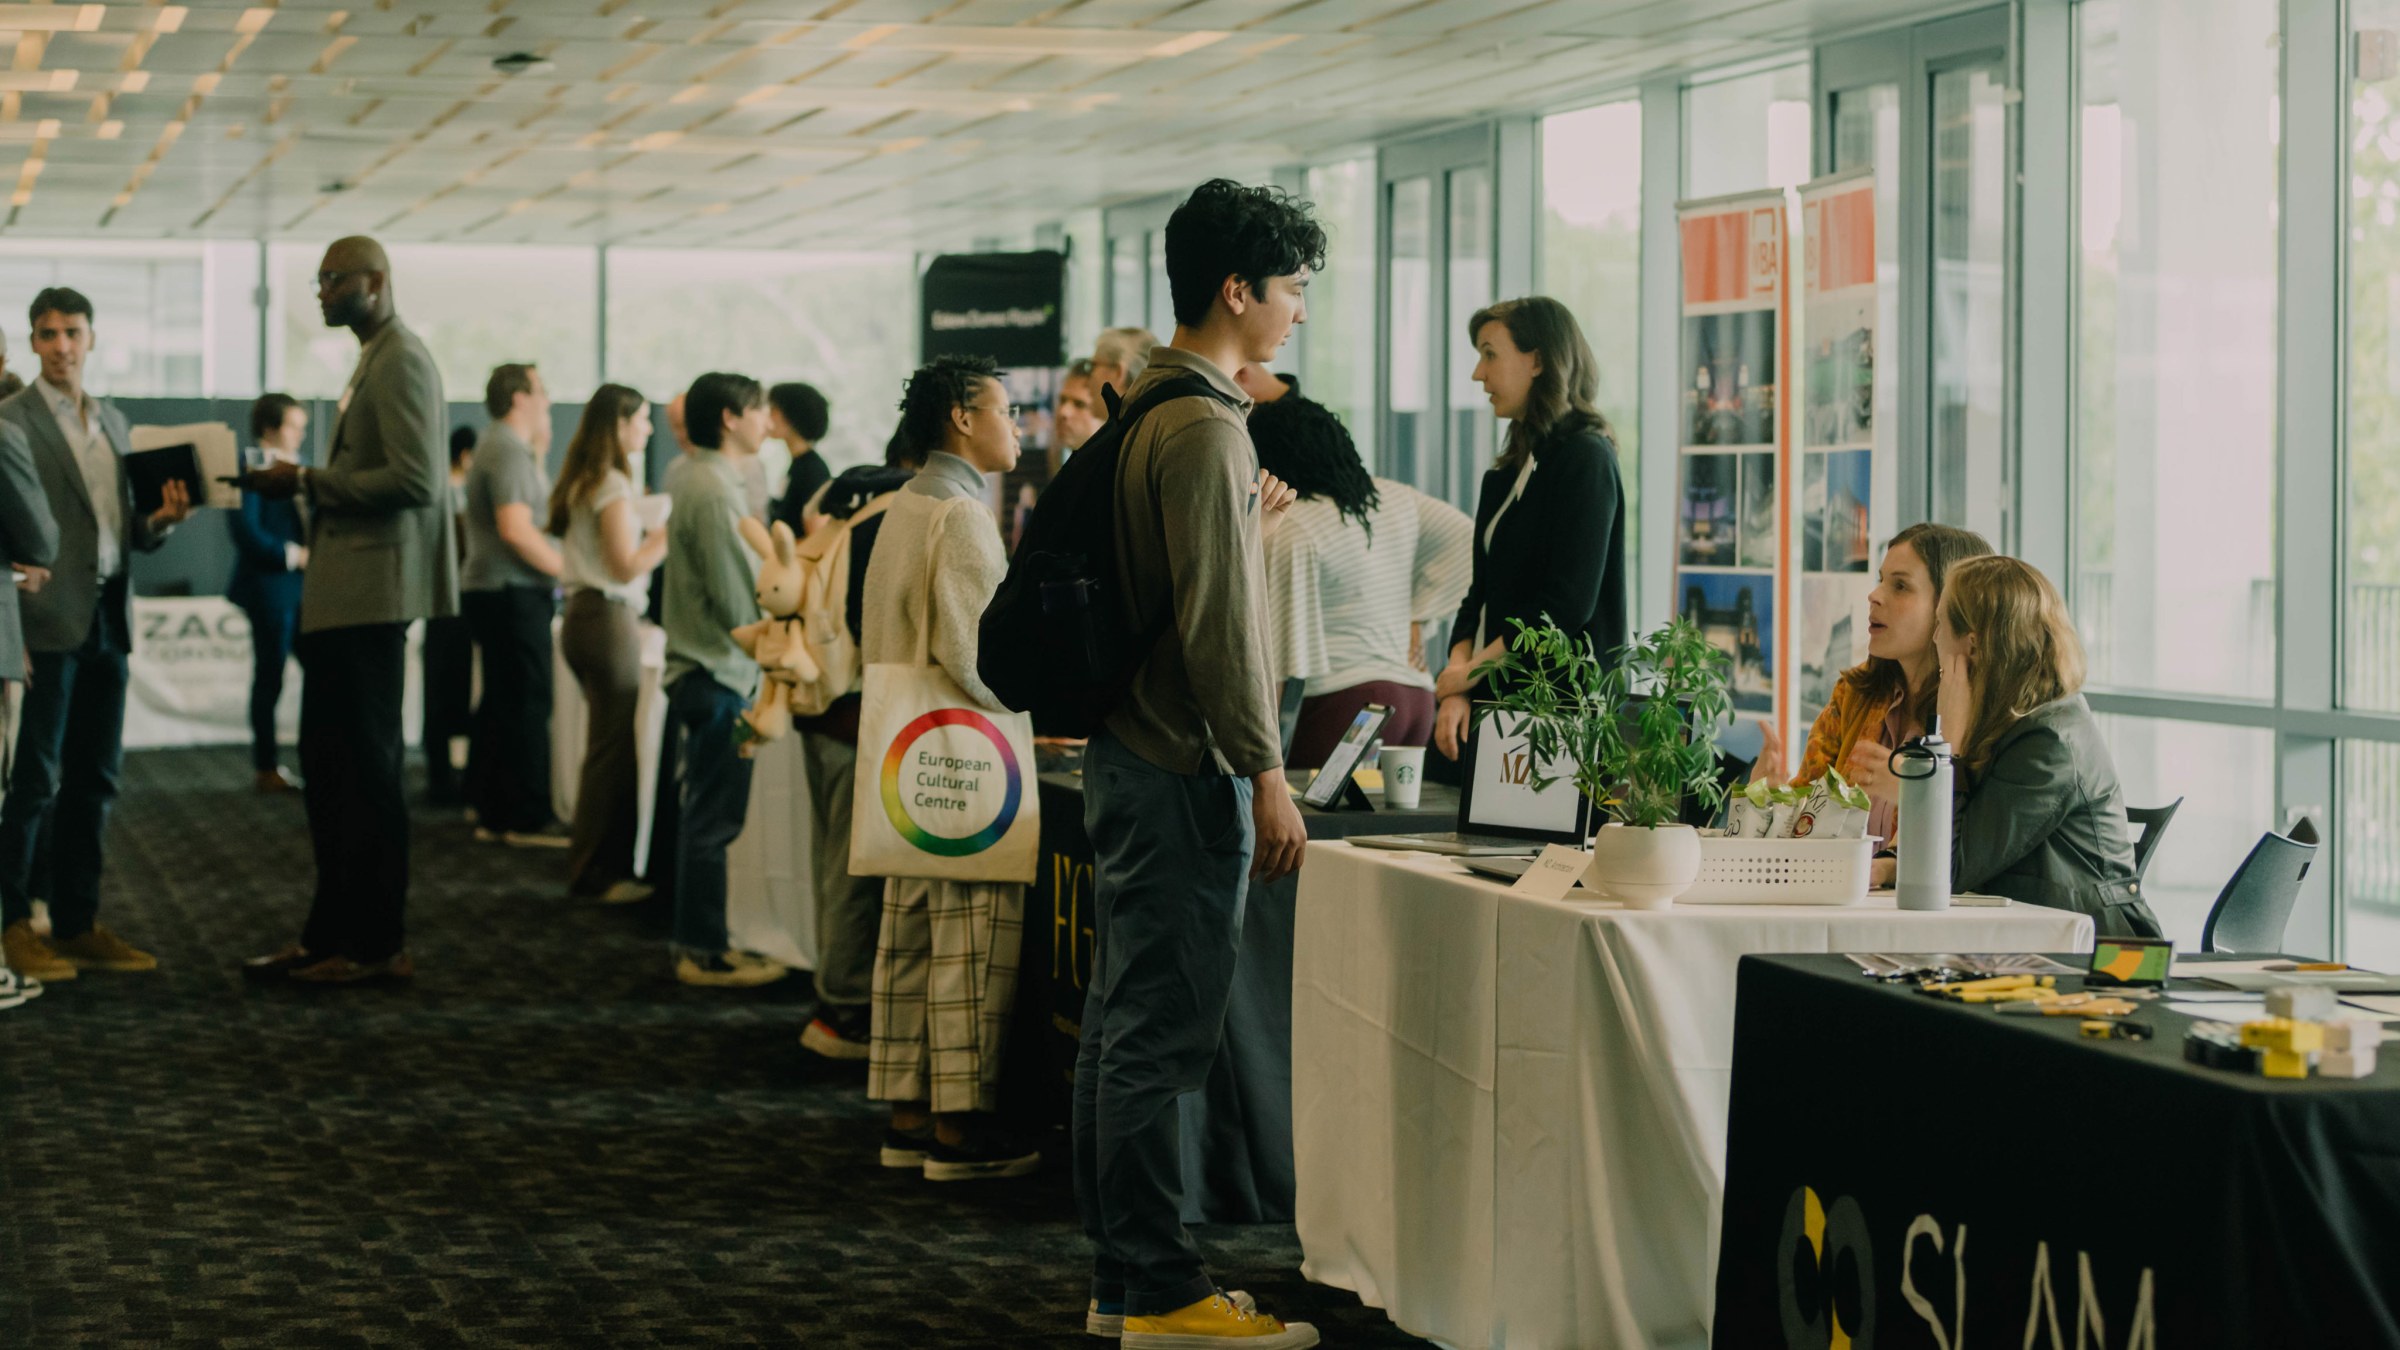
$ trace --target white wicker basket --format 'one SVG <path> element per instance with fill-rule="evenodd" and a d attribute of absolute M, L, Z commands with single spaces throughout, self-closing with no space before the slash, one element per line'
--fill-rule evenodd
<path fill-rule="evenodd" d="M 1697 881 L 1677 899 L 1682 904 L 1818 905 L 1841 906 L 1862 903 L 1870 887 L 1874 841 L 1870 839 L 1833 840 L 1702 837 L 1702 862 Z"/>

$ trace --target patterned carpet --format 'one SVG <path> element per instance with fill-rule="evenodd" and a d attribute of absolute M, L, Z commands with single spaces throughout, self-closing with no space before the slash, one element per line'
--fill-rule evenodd
<path fill-rule="evenodd" d="M 880 1123 L 855 1074 L 824 1069 L 796 1046 L 809 1004 L 804 978 L 748 994 L 685 990 L 667 973 L 663 913 L 569 905 L 555 879 L 561 855 L 475 845 L 457 820 L 419 813 L 410 945 L 423 973 L 412 990 L 249 989 L 235 964 L 296 934 L 310 869 L 299 801 L 255 798 L 240 750 L 137 753 L 111 839 L 104 919 L 165 962 L 154 976 L 88 975 L 0 1018 L 0 1345 L 38 1347 L 808 1346 L 813 1347 L 1094 1346 L 1079 1334 L 1087 1254 L 1061 1167 L 1024 1181 L 936 1186 L 874 1165 Z M 1346 1347 L 1419 1345 L 1345 1292 L 1306 1285 L 1290 1227 L 1216 1228 L 1201 1233 L 1219 1279 Z"/>

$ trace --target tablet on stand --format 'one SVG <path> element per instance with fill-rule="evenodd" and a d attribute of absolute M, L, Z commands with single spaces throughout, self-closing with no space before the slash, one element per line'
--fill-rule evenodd
<path fill-rule="evenodd" d="M 1361 710 L 1301 796 L 1302 803 L 1320 810 L 1345 809 L 1374 810 L 1372 804 L 1353 779 L 1369 748 L 1379 742 L 1380 732 L 1393 711 L 1388 705 L 1370 703 Z"/>

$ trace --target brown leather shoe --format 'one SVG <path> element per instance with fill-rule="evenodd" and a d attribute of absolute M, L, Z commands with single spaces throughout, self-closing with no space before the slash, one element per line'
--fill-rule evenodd
<path fill-rule="evenodd" d="M 296 942 L 272 952 L 245 959 L 240 971 L 246 980 L 264 982 L 281 980 L 299 969 L 316 964 L 322 959 Z"/>
<path fill-rule="evenodd" d="M 332 956 L 313 964 L 293 970 L 288 977 L 295 982 L 320 985 L 349 985 L 375 981 L 411 979 L 415 973 L 412 959 L 403 951 L 381 961 L 361 963 L 342 956 Z"/>
<path fill-rule="evenodd" d="M 18 975 L 49 983 L 73 980 L 79 972 L 75 966 L 60 956 L 43 937 L 35 932 L 29 922 L 21 920 L 0 931 L 0 955 L 4 955 L 7 966 Z"/>
<path fill-rule="evenodd" d="M 254 778 L 256 792 L 262 795 L 288 794 L 300 791 L 303 785 L 299 779 L 280 767 L 259 771 Z"/>
<path fill-rule="evenodd" d="M 53 938 L 51 944 L 59 956 L 77 968 L 126 973 L 154 971 L 159 963 L 154 956 L 133 946 L 104 925 L 95 925 L 90 931 L 73 938 L 63 939 Z"/>

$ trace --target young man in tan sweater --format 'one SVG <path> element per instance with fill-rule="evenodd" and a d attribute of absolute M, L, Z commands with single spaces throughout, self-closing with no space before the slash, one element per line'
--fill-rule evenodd
<path fill-rule="evenodd" d="M 1159 382 L 1202 378 L 1216 392 L 1166 401 L 1128 431 L 1118 472 L 1117 544 L 1132 633 L 1164 629 L 1129 691 L 1085 752 L 1086 822 L 1097 854 L 1096 962 L 1086 996 L 1074 1102 L 1075 1181 L 1080 1209 L 1096 1251 L 1087 1330 L 1098 1336 L 1120 1331 L 1127 1350 L 1224 1343 L 1254 1350 L 1297 1350 L 1318 1343 L 1313 1327 L 1284 1324 L 1217 1290 L 1181 1218 L 1176 1097 L 1201 1088 L 1221 1040 L 1247 884 L 1278 879 L 1298 868 L 1306 833 L 1283 776 L 1274 674 L 1265 635 L 1261 533 L 1291 500 L 1290 490 L 1261 474 L 1244 420 L 1250 404 L 1233 377 L 1244 364 L 1269 362 L 1305 315 L 1304 286 L 1325 257 L 1326 238 L 1302 202 L 1220 179 L 1199 186 L 1166 226 L 1166 259 L 1178 328 L 1124 393 L 1129 404 Z"/>

